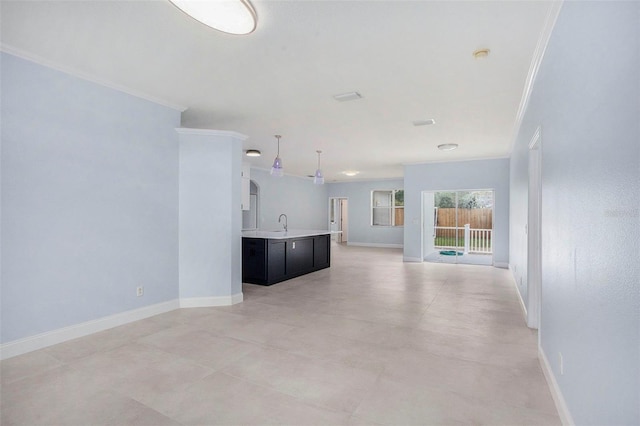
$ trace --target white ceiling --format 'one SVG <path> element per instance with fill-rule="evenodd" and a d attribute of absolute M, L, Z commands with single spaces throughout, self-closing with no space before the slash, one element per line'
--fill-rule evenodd
<path fill-rule="evenodd" d="M 167 0 L 143 1 L 2 1 L 2 48 L 89 78 L 187 108 L 182 117 L 182 126 L 236 131 L 250 136 L 243 147 L 262 150 L 263 157 L 248 159 L 255 167 L 269 168 L 276 154 L 276 134 L 282 134 L 281 153 L 286 174 L 302 176 L 313 174 L 317 162 L 316 150 L 322 150 L 322 168 L 328 181 L 402 177 L 402 164 L 508 156 L 527 75 L 552 2 L 544 1 L 252 1 L 258 15 L 257 31 L 247 36 L 232 36 L 215 31 L 186 16 Z M 331 96 L 357 90 L 364 99 L 340 103 Z M 488 47 L 492 53 L 484 60 L 473 59 L 472 51 Z M 438 151 L 438 143 L 459 143 L 459 149 L 449 152 Z M 413 127 L 412 121 L 435 118 L 434 126 Z M 347 169 L 362 172 L 354 179 L 340 174 Z"/>

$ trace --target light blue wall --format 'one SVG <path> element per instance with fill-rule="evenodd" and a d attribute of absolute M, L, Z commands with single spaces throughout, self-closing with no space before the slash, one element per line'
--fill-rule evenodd
<path fill-rule="evenodd" d="M 541 344 L 566 402 L 576 424 L 640 425 L 640 128 L 640 2 L 565 2 L 551 37 L 514 150 L 511 169 L 514 225 L 519 228 L 526 220 L 526 211 L 521 205 L 526 198 L 526 167 L 527 145 L 538 125 L 542 130 L 542 275 Z M 520 245 L 511 249 L 520 269 L 526 268 L 524 248 Z M 564 375 L 559 371 L 559 352 L 564 356 Z"/>
<path fill-rule="evenodd" d="M 504 266 L 508 265 L 509 253 L 509 159 L 497 159 L 493 160 L 485 160 L 409 165 L 405 166 L 404 172 L 405 192 L 405 203 L 404 256 L 406 260 L 422 260 L 421 213 L 421 195 L 423 191 L 487 189 L 493 189 L 495 198 L 494 215 L 494 263 Z"/>
<path fill-rule="evenodd" d="M 180 112 L 34 64 L 7 54 L 2 54 L 1 74 L 2 94 L 2 273 L 2 332 L 1 341 L 6 342 L 117 313 L 177 298 L 178 259 L 178 144 L 175 129 L 180 123 Z M 136 286 L 145 286 L 144 297 L 136 297 Z"/>
<path fill-rule="evenodd" d="M 203 298 L 236 296 L 242 294 L 241 265 L 241 176 L 242 137 L 232 132 L 222 132 L 207 130 L 179 129 L 180 138 L 179 183 L 179 288 L 180 298 L 198 298 L 201 304 L 206 304 Z"/>
<path fill-rule="evenodd" d="M 329 197 L 343 197 L 348 198 L 348 243 L 380 245 L 403 245 L 403 227 L 372 227 L 371 222 L 371 191 L 376 190 L 383 190 L 404 189 L 404 183 L 402 179 L 396 180 L 366 181 L 339 183 L 329 183 Z M 325 208 L 328 212 L 328 200 Z"/>
<path fill-rule="evenodd" d="M 278 218 L 283 212 L 288 218 L 288 225 L 290 229 L 314 229 L 323 230 L 328 229 L 327 185 L 314 185 L 312 179 L 290 176 L 272 177 L 268 171 L 251 168 L 251 178 L 259 187 L 258 227 L 265 230 L 276 229 L 282 229 L 282 224 L 278 224 Z"/>

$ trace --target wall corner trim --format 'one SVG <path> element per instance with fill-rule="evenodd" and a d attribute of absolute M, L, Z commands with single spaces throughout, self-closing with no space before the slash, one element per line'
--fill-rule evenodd
<path fill-rule="evenodd" d="M 513 283 L 517 293 L 519 302 L 523 312 L 523 316 L 526 323 L 528 317 L 526 305 L 524 301 L 519 288 L 518 289 L 517 280 L 514 270 L 511 264 L 509 264 L 509 270 L 511 271 Z"/>
<path fill-rule="evenodd" d="M 423 261 L 422 259 L 418 257 L 414 257 L 404 256 L 403 259 L 404 262 L 411 262 L 422 263 Z"/>
<path fill-rule="evenodd" d="M 494 262 L 493 266 L 497 268 L 505 269 L 509 269 L 509 264 L 506 262 Z"/>
<path fill-rule="evenodd" d="M 538 357 L 545 377 L 560 417 L 561 421 L 564 426 L 574 426 L 575 424 L 572 417 L 565 400 L 559 387 L 544 351 L 540 345 L 538 348 Z"/>
<path fill-rule="evenodd" d="M 178 299 L 168 301 L 119 313 L 58 329 L 13 341 L 0 345 L 0 359 L 6 359 L 47 347 L 70 340 L 82 337 L 122 325 L 174 310 L 179 308 L 179 303 Z"/>
<path fill-rule="evenodd" d="M 228 306 L 243 302 L 243 293 L 238 293 L 230 296 L 208 297 L 181 298 L 179 302 L 179 307 L 182 308 L 209 307 L 224 306 Z"/>

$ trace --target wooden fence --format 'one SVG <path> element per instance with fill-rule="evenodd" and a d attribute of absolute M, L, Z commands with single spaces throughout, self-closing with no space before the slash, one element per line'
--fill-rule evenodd
<path fill-rule="evenodd" d="M 468 209 L 458 208 L 458 219 L 457 226 L 462 227 L 466 224 L 470 224 L 470 228 L 475 229 L 492 229 L 492 208 L 480 208 Z M 437 221 L 436 226 L 443 227 L 456 227 L 456 208 L 437 208 Z"/>
<path fill-rule="evenodd" d="M 395 226 L 404 226 L 404 208 L 395 208 Z"/>

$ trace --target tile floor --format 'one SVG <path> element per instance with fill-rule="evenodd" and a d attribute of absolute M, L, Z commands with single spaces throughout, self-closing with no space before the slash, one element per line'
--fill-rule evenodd
<path fill-rule="evenodd" d="M 444 255 L 440 254 L 440 251 L 445 250 L 450 251 L 446 248 L 444 249 L 439 249 L 425 256 L 424 260 L 428 262 L 433 262 L 455 264 L 488 265 L 493 265 L 493 256 L 490 254 L 470 253 L 464 254 L 462 250 L 456 250 L 463 255 L 457 255 L 459 256 Z"/>
<path fill-rule="evenodd" d="M 1 425 L 251 425 L 274 424 L 309 425 L 422 425 L 443 424 L 552 425 L 561 424 L 536 356 L 536 334 L 526 328 L 509 271 L 485 266 L 403 263 L 401 250 L 333 246 L 332 268 L 268 287 L 244 285 L 244 303 L 228 307 L 177 310 L 1 362 Z"/>

